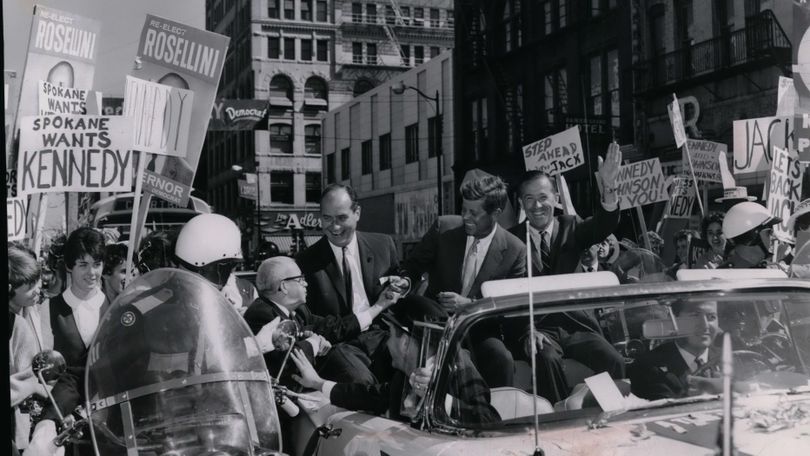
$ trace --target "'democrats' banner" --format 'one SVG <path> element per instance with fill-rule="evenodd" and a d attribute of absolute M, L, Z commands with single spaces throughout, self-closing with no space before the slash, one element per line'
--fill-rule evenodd
<path fill-rule="evenodd" d="M 801 161 L 810 161 L 810 2 L 802 1 L 793 1 L 793 12 L 793 76 L 794 85 L 798 100 L 795 107 L 796 125 L 795 146 Z"/>
<path fill-rule="evenodd" d="M 526 170 L 541 170 L 553 176 L 577 167 L 584 163 L 584 159 L 579 132 L 579 127 L 575 126 L 557 134 L 539 140 L 527 145 L 522 148 Z"/>
<path fill-rule="evenodd" d="M 794 118 L 790 116 L 781 116 L 777 117 L 768 117 L 733 121 L 734 148 L 733 169 L 733 174 L 743 174 L 770 170 L 772 159 L 772 152 L 774 147 L 786 148 L 792 143 L 794 131 Z"/>
<path fill-rule="evenodd" d="M 211 117 L 208 126 L 208 131 L 235 130 L 266 130 L 268 125 L 262 125 L 261 122 L 267 113 L 268 103 L 266 100 L 219 99 L 214 104 L 211 113 Z"/>
<path fill-rule="evenodd" d="M 802 188 L 802 179 L 804 167 L 799 161 L 796 153 L 780 148 L 774 148 L 773 160 L 769 178 L 769 190 L 766 205 L 772 216 L 782 218 L 782 223 L 773 226 L 774 237 L 784 242 L 794 242 L 794 236 L 787 228 L 788 220 L 801 200 Z"/>
<path fill-rule="evenodd" d="M 666 184 L 659 159 L 655 158 L 621 166 L 617 178 L 617 194 L 621 210 L 669 200 L 669 195 L 666 189 Z"/>
<path fill-rule="evenodd" d="M 708 141 L 689 139 L 687 141 L 687 147 L 696 179 L 700 181 L 722 183 L 722 178 L 720 168 L 720 157 L 728 150 L 725 144 Z M 684 166 L 688 166 L 688 162 L 685 157 L 683 161 Z"/>
<path fill-rule="evenodd" d="M 131 117 L 133 121 L 133 149 L 156 154 L 177 156 L 182 157 L 186 155 L 189 132 L 189 126 L 193 103 L 193 92 L 128 76 L 127 75 L 124 102 L 124 115 Z"/>
<path fill-rule="evenodd" d="M 93 84 L 95 64 L 98 53 L 98 42 L 101 26 L 99 21 L 36 4 L 31 28 L 29 46 L 21 88 L 18 117 L 30 116 L 38 114 L 39 102 L 39 81 L 45 81 L 56 86 L 70 88 L 91 89 Z"/>
<path fill-rule="evenodd" d="M 30 116 L 20 119 L 20 146 L 17 172 L 18 178 L 18 196 L 38 193 L 79 191 L 84 192 L 110 192 L 131 190 L 133 173 L 133 155 L 131 149 L 131 119 L 119 116 L 52 115 L 48 116 Z"/>
<path fill-rule="evenodd" d="M 147 15 L 137 52 L 142 64 L 130 74 L 138 78 L 192 91 L 195 95 L 189 122 L 189 132 L 185 157 L 165 156 L 154 156 L 145 169 L 144 191 L 181 206 L 187 204 L 200 156 L 229 41 L 228 37 L 155 16 Z"/>

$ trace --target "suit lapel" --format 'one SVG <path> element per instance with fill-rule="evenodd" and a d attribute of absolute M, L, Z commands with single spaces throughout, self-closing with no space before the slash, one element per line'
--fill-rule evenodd
<path fill-rule="evenodd" d="M 357 232 L 358 255 L 359 257 L 360 267 L 363 279 L 363 283 L 367 294 L 372 292 L 374 279 L 372 276 L 372 272 L 376 269 L 374 263 L 374 256 L 371 247 L 363 233 Z"/>
<path fill-rule="evenodd" d="M 487 253 L 471 288 L 471 295 L 473 290 L 479 290 L 482 282 L 494 276 L 503 256 L 503 250 L 507 249 L 503 237 L 502 228 L 496 226 L 496 230 L 494 234 Z"/>
<path fill-rule="evenodd" d="M 452 275 L 452 285 L 449 289 L 461 291 L 462 283 L 462 275 L 463 263 L 466 256 L 466 235 L 463 226 L 455 229 L 451 232 L 452 236 L 452 240 L 448 244 L 448 257 L 451 261 Z M 441 260 L 437 259 L 440 265 Z"/>
<path fill-rule="evenodd" d="M 321 256 L 326 262 L 324 270 L 338 294 L 342 298 L 341 304 L 345 309 L 348 301 L 346 296 L 345 283 L 342 274 L 328 240 L 324 235 L 320 242 Z"/>

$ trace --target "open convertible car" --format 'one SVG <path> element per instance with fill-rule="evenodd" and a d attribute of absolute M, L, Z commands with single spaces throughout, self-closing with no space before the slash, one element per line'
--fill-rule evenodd
<path fill-rule="evenodd" d="M 623 285 L 612 272 L 490 282 L 483 287 L 484 297 L 440 324 L 428 323 L 417 325 L 422 365 L 435 365 L 426 393 L 417 397 L 406 385 L 400 411 L 411 419 L 397 420 L 339 408 L 324 402 L 301 402 L 302 412 L 294 421 L 293 442 L 283 450 L 294 455 L 516 455 L 633 455 L 668 454 L 711 455 L 723 447 L 742 455 L 810 455 L 810 280 L 787 278 L 781 271 L 686 271 L 675 280 L 650 282 L 643 279 L 622 277 Z M 597 327 L 582 326 L 582 332 L 598 333 L 612 345 L 625 366 L 612 376 L 599 370 L 606 363 L 595 354 L 563 353 L 566 389 L 562 398 L 543 397 L 544 380 L 532 372 L 531 344 L 524 343 L 529 327 L 529 292 L 533 301 L 535 328 L 542 328 L 545 323 L 587 314 Z M 498 386 L 483 365 L 489 360 L 476 358 L 474 346 L 482 328 L 496 334 L 512 354 L 514 370 L 512 384 Z M 692 369 L 678 352 L 690 339 L 705 342 L 708 355 Z M 473 393 L 489 402 L 482 407 L 464 406 L 470 384 L 486 382 L 486 390 Z M 730 349 L 723 358 L 723 339 L 730 339 Z M 729 423 L 734 432 L 723 434 L 723 424 Z M 731 403 L 731 413 L 723 413 L 724 403 Z"/>

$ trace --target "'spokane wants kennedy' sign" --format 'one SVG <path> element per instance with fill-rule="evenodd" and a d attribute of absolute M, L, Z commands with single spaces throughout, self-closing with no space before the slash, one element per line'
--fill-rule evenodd
<path fill-rule="evenodd" d="M 132 184 L 131 119 L 127 117 L 109 116 L 52 115 L 48 116 L 26 116 L 21 121 L 20 147 L 17 172 L 18 178 L 18 196 L 47 192 L 77 191 L 90 192 L 115 191 L 130 191 Z"/>

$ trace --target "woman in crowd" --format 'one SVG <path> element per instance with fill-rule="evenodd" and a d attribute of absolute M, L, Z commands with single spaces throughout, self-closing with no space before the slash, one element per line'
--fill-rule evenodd
<path fill-rule="evenodd" d="M 109 244 L 105 247 L 104 260 L 104 265 L 102 277 L 102 288 L 107 299 L 112 302 L 123 290 L 127 276 L 126 263 L 127 249 L 127 245 L 122 243 Z M 133 270 L 133 274 L 137 276 L 137 268 Z M 132 263 L 137 264 L 137 260 L 135 258 Z"/>
<path fill-rule="evenodd" d="M 40 268 L 33 251 L 20 245 L 10 244 L 8 250 L 9 353 L 9 358 L 12 440 L 12 455 L 27 447 L 30 425 L 29 416 L 20 411 L 20 404 L 30 396 L 35 395 L 45 398 L 47 394 L 44 389 L 38 382 L 31 368 L 32 359 L 41 349 L 33 324 L 25 309 L 41 303 L 41 295 Z"/>
<path fill-rule="evenodd" d="M 693 268 L 698 268 L 714 269 L 724 263 L 731 248 L 731 244 L 728 243 L 723 231 L 723 225 L 725 217 L 724 213 L 715 212 L 709 214 L 704 217 L 701 223 L 701 231 L 702 239 L 707 243 L 707 249 L 705 253 L 698 258 Z"/>

